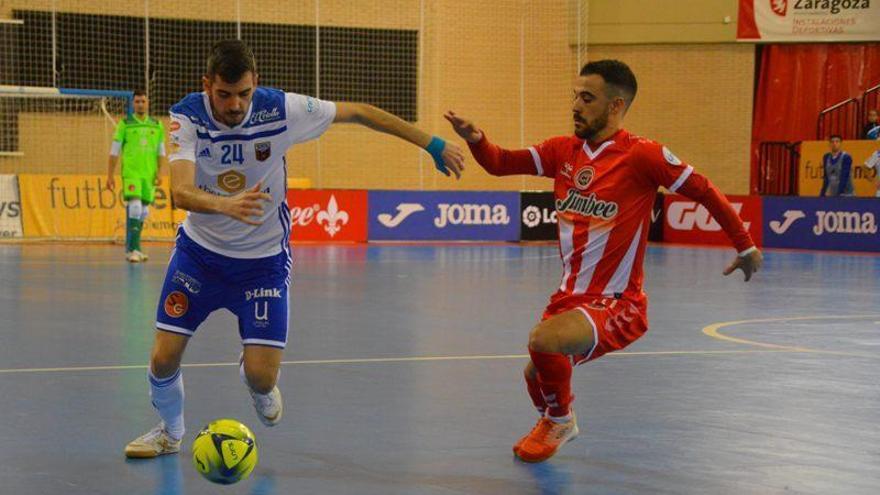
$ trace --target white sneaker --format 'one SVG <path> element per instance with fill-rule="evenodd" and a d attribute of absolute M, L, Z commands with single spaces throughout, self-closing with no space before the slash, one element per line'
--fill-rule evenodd
<path fill-rule="evenodd" d="M 262 395 L 252 390 L 245 377 L 242 374 L 241 378 L 248 390 L 253 400 L 255 409 L 260 420 L 265 426 L 270 427 L 279 423 L 282 417 L 283 411 L 283 401 L 280 391 L 276 385 L 269 394 Z M 239 358 L 239 364 L 242 365 L 243 361 L 243 351 Z"/>
<path fill-rule="evenodd" d="M 281 393 L 276 385 L 271 392 L 265 395 L 256 393 L 248 387 L 248 389 L 254 401 L 254 406 L 260 420 L 265 426 L 270 427 L 279 423 L 282 417 L 283 411 L 283 405 Z"/>
<path fill-rule="evenodd" d="M 128 458 L 153 458 L 160 455 L 176 453 L 180 451 L 181 440 L 174 439 L 164 428 L 164 424 L 160 422 L 158 425 L 148 432 L 129 443 L 125 448 L 125 456 Z"/>
<path fill-rule="evenodd" d="M 137 253 L 143 262 L 147 261 L 149 258 L 149 256 L 145 253 L 138 250 L 137 250 L 133 252 Z"/>
<path fill-rule="evenodd" d="M 133 252 L 128 252 L 126 255 L 126 260 L 131 263 L 138 263 L 142 261 L 144 261 L 143 260 L 140 254 L 136 251 L 131 251 Z"/>

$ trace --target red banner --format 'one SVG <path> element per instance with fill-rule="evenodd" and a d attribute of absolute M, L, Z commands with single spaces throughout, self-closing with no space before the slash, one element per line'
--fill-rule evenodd
<path fill-rule="evenodd" d="M 291 212 L 291 221 L 292 225 L 291 240 L 296 241 L 353 242 L 367 242 L 368 200 L 367 191 L 327 190 L 288 190 L 287 199 Z"/>
<path fill-rule="evenodd" d="M 880 6 L 877 1 L 863 0 L 739 0 L 739 10 L 737 32 L 737 39 L 741 41 L 758 42 L 829 42 L 852 41 L 875 41 L 880 27 Z"/>
<path fill-rule="evenodd" d="M 683 196 L 673 195 L 665 197 L 663 236 L 664 242 L 691 244 L 730 245 L 732 243 L 719 225 L 702 205 Z M 727 196 L 729 200 L 744 222 L 747 229 L 758 246 L 762 245 L 762 207 L 761 198 L 757 196 Z"/>

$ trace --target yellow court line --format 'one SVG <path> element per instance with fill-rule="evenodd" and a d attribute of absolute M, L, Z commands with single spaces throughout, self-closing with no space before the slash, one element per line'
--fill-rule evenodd
<path fill-rule="evenodd" d="M 720 329 L 737 325 L 763 323 L 798 321 L 837 320 L 847 320 L 873 318 L 880 316 L 880 314 L 865 314 L 863 315 L 852 315 L 834 316 L 828 315 L 770 318 L 743 320 L 715 323 L 704 327 L 701 331 L 706 335 L 721 340 L 736 343 L 789 352 L 814 353 L 846 356 L 876 358 L 875 355 L 817 349 L 795 346 L 789 346 L 756 341 L 722 334 Z"/>
<path fill-rule="evenodd" d="M 282 361 L 281 365 L 311 365 L 344 364 L 393 363 L 418 362 L 497 360 L 524 359 L 528 358 L 529 354 L 512 354 L 508 355 L 485 355 L 439 356 L 405 357 L 371 358 L 335 359 Z M 680 351 L 655 351 L 621 352 L 611 353 L 606 356 L 613 357 L 663 356 L 670 355 L 725 355 L 794 352 L 789 350 L 682 350 Z M 24 368 L 0 369 L 0 374 L 99 371 L 147 370 L 147 365 L 107 365 L 105 366 L 94 366 L 39 368 Z M 202 368 L 238 366 L 239 362 L 217 362 L 215 363 L 194 363 L 180 365 L 184 368 Z"/>

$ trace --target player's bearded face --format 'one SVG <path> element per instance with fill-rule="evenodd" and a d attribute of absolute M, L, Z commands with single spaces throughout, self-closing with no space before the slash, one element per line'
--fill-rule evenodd
<path fill-rule="evenodd" d="M 612 109 L 612 101 L 605 95 L 604 80 L 597 76 L 591 75 L 578 78 L 574 88 L 574 98 L 572 107 L 575 135 L 582 139 L 591 140 L 607 127 Z"/>
<path fill-rule="evenodd" d="M 204 87 L 209 96 L 215 118 L 228 126 L 235 126 L 242 122 L 249 108 L 257 82 L 257 76 L 248 71 L 237 83 L 228 83 L 218 76 L 214 76 L 212 80 L 204 79 Z"/>

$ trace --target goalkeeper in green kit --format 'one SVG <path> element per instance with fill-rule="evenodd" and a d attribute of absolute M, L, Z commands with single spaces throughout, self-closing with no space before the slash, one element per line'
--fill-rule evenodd
<path fill-rule="evenodd" d="M 149 205 L 155 200 L 155 188 L 160 184 L 159 171 L 165 159 L 164 128 L 160 122 L 148 115 L 148 100 L 145 92 L 139 90 L 134 92 L 133 106 L 135 112 L 119 122 L 115 131 L 108 164 L 107 186 L 115 191 L 116 184 L 114 177 L 115 170 L 120 153 L 122 157 L 121 174 L 122 178 L 123 198 L 126 204 L 126 259 L 133 263 L 145 261 L 149 258 L 141 251 L 140 240 L 144 224 L 149 212 Z"/>

